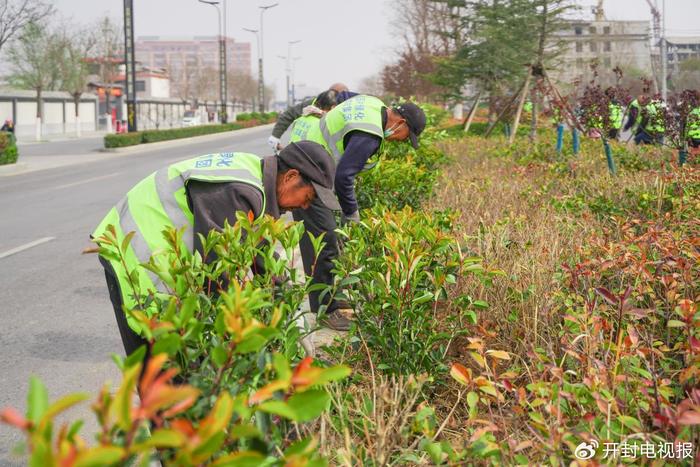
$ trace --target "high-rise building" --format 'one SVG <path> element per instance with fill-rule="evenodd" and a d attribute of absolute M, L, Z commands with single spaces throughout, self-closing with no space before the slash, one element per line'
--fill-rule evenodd
<path fill-rule="evenodd" d="M 556 72 L 551 72 L 560 83 L 571 83 L 578 78 L 590 76 L 590 64 L 597 60 L 600 70 L 609 71 L 618 66 L 625 70 L 633 69 L 639 72 L 652 76 L 650 25 L 649 21 L 611 21 L 573 20 L 568 22 L 568 26 L 556 35 L 556 39 L 565 43 L 566 51 L 560 58 L 560 62 Z"/>
<path fill-rule="evenodd" d="M 157 68 L 162 68 L 168 71 L 176 95 L 183 81 L 194 72 L 211 71 L 218 77 L 219 63 L 219 36 L 170 37 L 160 36 L 139 36 L 135 44 L 135 59 L 146 67 Z M 247 42 L 238 42 L 229 37 L 226 41 L 227 68 L 229 72 L 251 73 L 251 44 Z M 211 87 L 212 92 L 218 95 L 218 87 L 215 85 Z"/>

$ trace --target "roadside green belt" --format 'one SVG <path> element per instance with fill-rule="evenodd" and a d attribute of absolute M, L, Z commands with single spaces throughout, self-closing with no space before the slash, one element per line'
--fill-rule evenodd
<path fill-rule="evenodd" d="M 11 164 L 15 163 L 18 158 L 18 153 L 16 145 L 16 140 L 14 134 L 7 132 L 0 132 L 0 165 Z"/>
<path fill-rule="evenodd" d="M 271 120 L 265 119 L 260 120 L 249 118 L 241 121 L 245 123 L 235 123 L 204 125 L 182 128 L 178 128 L 162 130 L 149 130 L 145 131 L 120 134 L 111 134 L 104 136 L 104 148 L 116 148 L 163 141 L 185 138 L 232 131 L 268 123 Z"/>

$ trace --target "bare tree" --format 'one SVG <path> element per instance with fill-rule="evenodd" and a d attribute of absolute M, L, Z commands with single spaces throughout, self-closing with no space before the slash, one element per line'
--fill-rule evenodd
<path fill-rule="evenodd" d="M 104 86 L 106 102 L 106 113 L 111 115 L 111 104 L 110 99 L 112 92 L 113 84 L 117 77 L 119 66 L 123 61 L 123 52 L 124 42 L 122 29 L 117 23 L 107 16 L 103 17 L 105 18 L 100 19 L 94 28 L 93 34 L 95 38 L 95 43 L 94 52 L 95 56 L 93 60 L 98 66 L 97 72 L 100 82 Z"/>
<path fill-rule="evenodd" d="M 60 85 L 60 42 L 59 37 L 45 26 L 37 23 L 28 23 L 15 42 L 10 46 L 7 57 L 12 69 L 8 79 L 12 85 L 21 89 L 30 89 L 35 91 L 37 96 L 36 131 L 36 139 L 40 141 L 43 116 L 43 92 L 57 89 Z"/>
<path fill-rule="evenodd" d="M 73 97 L 75 117 L 76 136 L 81 137 L 81 126 L 79 109 L 81 96 L 86 91 L 90 73 L 88 59 L 96 47 L 94 31 L 77 28 L 73 26 L 65 26 L 60 34 L 60 48 L 61 58 L 60 62 L 61 84 L 61 89 L 69 93 Z"/>
<path fill-rule="evenodd" d="M 252 104 L 257 95 L 257 80 L 249 73 L 238 71 L 232 71 L 234 72 L 229 72 L 227 80 L 228 90 L 228 94 L 234 103 L 239 102 Z M 266 96 L 272 95 L 266 89 Z"/>
<path fill-rule="evenodd" d="M 27 25 L 33 23 L 38 23 L 50 15 L 54 10 L 53 6 L 41 0 L 0 0 L 0 49 L 10 40 L 14 37 Z"/>

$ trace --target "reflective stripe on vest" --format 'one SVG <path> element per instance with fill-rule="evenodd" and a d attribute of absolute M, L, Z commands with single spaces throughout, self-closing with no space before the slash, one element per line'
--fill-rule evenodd
<path fill-rule="evenodd" d="M 194 180 L 212 183 L 217 183 L 237 181 L 247 183 L 261 191 L 263 202 L 262 214 L 265 209 L 265 196 L 262 173 L 261 158 L 253 154 L 241 153 L 216 153 L 202 156 L 173 164 L 150 175 L 138 183 L 107 215 L 93 233 L 94 238 L 101 236 L 110 224 L 114 225 L 117 232 L 117 240 L 121 243 L 125 235 L 133 231 L 135 233 L 125 254 L 126 269 L 132 270 L 138 267 L 140 263 L 146 263 L 153 254 L 169 246 L 162 232 L 168 228 L 184 228 L 183 241 L 189 252 L 193 252 L 194 239 L 193 226 L 194 222 L 193 215 L 187 203 L 186 186 L 189 181 Z M 124 303 L 129 308 L 135 308 L 137 304 L 124 267 L 121 263 L 110 261 L 118 277 Z M 165 291 L 163 284 L 152 272 L 142 269 L 149 274 L 139 274 L 141 292 L 154 291 Z M 136 330 L 135 324 L 129 320 L 131 326 Z"/>
<path fill-rule="evenodd" d="M 386 107 L 380 99 L 371 96 L 359 95 L 345 101 L 328 112 L 321 119 L 302 117 L 294 122 L 300 121 L 298 131 L 291 133 L 290 142 L 305 140 L 313 141 L 323 145 L 338 163 L 344 151 L 344 136 L 351 131 L 363 131 L 378 136 L 383 139 L 382 108 Z"/>

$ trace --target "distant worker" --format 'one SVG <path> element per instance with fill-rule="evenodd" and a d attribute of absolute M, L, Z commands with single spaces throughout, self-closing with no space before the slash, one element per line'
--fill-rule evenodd
<path fill-rule="evenodd" d="M 13 121 L 10 119 L 6 119 L 2 127 L 1 126 L 0 131 L 14 133 L 15 130 Z"/>
<path fill-rule="evenodd" d="M 700 107 L 694 107 L 688 115 L 686 125 L 686 132 L 689 145 L 693 148 L 700 148 Z"/>
<path fill-rule="evenodd" d="M 119 244 L 129 232 L 136 232 L 124 253 L 124 263 L 100 256 L 120 333 L 127 356 L 146 342 L 140 335 L 140 324 L 124 313 L 123 308 L 132 309 L 141 307 L 126 271 L 136 269 L 148 260 L 155 251 L 168 248 L 161 232 L 168 227 L 186 229 L 182 239 L 190 252 L 198 251 L 206 262 L 212 258 L 205 257 L 199 235 L 206 237 L 211 230 L 221 230 L 227 221 L 232 226 L 236 221 L 235 213 L 239 211 L 251 213 L 256 219 L 266 214 L 278 219 L 281 211 L 310 207 L 312 203 L 327 209 L 340 209 L 332 189 L 336 165 L 321 145 L 308 141 L 288 145 L 278 156 L 263 157 L 241 152 L 210 154 L 176 163 L 155 172 L 137 184 L 106 216 L 92 234 L 97 243 L 110 224 L 115 227 Z M 163 284 L 142 268 L 138 283 L 142 295 L 165 291 Z"/>
<path fill-rule="evenodd" d="M 343 222 L 359 222 L 359 209 L 354 188 L 355 178 L 364 168 L 369 158 L 380 151 L 384 141 L 410 141 L 414 148 L 418 148 L 418 138 L 426 126 L 426 116 L 422 109 L 409 101 L 389 109 L 379 98 L 366 95 L 357 95 L 339 104 L 307 129 L 305 138 L 323 145 L 337 162 L 337 169 L 335 177 L 335 190 L 340 202 Z M 337 220 L 329 208 L 315 201 L 310 207 L 292 211 L 295 221 L 303 221 L 307 231 L 316 236 L 325 233 L 325 246 L 314 263 L 314 250 L 308 235 L 303 236 L 300 246 L 305 273 L 313 278 L 314 283 L 334 284 L 333 261 L 338 255 L 338 242 L 335 232 Z M 349 330 L 353 313 L 349 305 L 326 295 L 322 304 L 317 293 L 311 293 L 310 298 L 311 311 L 317 313 L 321 305 L 326 305 L 326 315 L 320 323 L 334 330 Z M 302 137 L 297 133 L 292 135 L 291 141 L 299 141 Z"/>
<path fill-rule="evenodd" d="M 640 124 L 643 131 L 644 135 L 639 138 L 641 143 L 648 144 L 662 144 L 664 139 L 665 129 L 665 104 L 658 95 L 655 98 L 651 99 L 648 103 L 642 110 L 642 120 Z"/>
<path fill-rule="evenodd" d="M 610 126 L 607 137 L 611 140 L 615 140 L 618 138 L 623 122 L 623 108 L 621 104 L 614 94 L 614 88 L 609 88 L 604 92 L 610 100 L 609 103 L 609 120 Z"/>
<path fill-rule="evenodd" d="M 303 109 L 313 104 L 323 92 L 319 96 L 306 98 L 299 103 L 289 107 L 277 117 L 276 123 L 268 140 L 268 144 L 276 151 L 281 150 L 280 139 L 287 129 L 291 126 L 294 121 L 303 115 Z M 328 90 L 335 91 L 336 95 L 349 92 L 348 87 L 342 83 L 335 83 L 330 86 Z"/>

